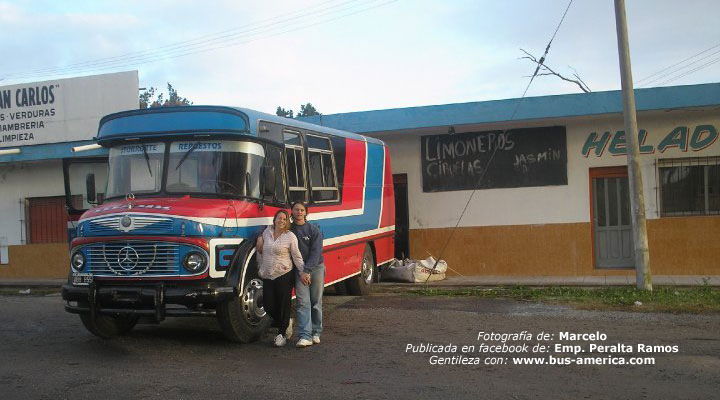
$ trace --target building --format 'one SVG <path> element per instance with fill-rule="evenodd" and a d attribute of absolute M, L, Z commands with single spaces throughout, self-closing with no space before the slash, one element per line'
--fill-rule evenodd
<path fill-rule="evenodd" d="M 634 267 L 621 92 L 601 92 L 360 112 L 310 117 L 307 121 L 383 139 L 390 146 L 397 201 L 396 229 L 406 237 L 397 239 L 398 255 L 408 254 L 413 258 L 442 255 L 452 269 L 464 275 L 582 276 L 634 274 Z M 652 273 L 666 275 L 720 275 L 720 244 L 712 238 L 720 237 L 720 146 L 716 141 L 720 127 L 720 83 L 636 90 L 640 147 Z"/>
<path fill-rule="evenodd" d="M 0 87 L 0 222 L 0 278 L 60 278 L 68 275 L 68 221 L 65 206 L 65 191 L 63 177 L 63 160 L 77 157 L 108 156 L 105 149 L 77 153 L 72 152 L 73 147 L 94 143 L 100 118 L 106 114 L 138 107 L 138 71 L 133 71 Z"/>
<path fill-rule="evenodd" d="M 453 270 L 463 275 L 574 276 L 634 274 L 621 93 L 613 91 L 347 113 L 304 118 L 309 122 L 380 138 L 390 146 L 396 195 L 397 257 L 425 258 L 429 254 L 446 259 Z M 71 148 L 92 143 L 100 117 L 106 114 L 138 107 L 137 71 L 82 78 L 0 87 L 0 219 L 0 278 L 59 278 L 67 275 L 67 220 L 64 207 L 63 160 L 108 156 L 105 148 L 75 154 Z M 711 239 L 720 235 L 720 144 L 716 144 L 720 126 L 720 83 L 636 90 L 641 157 L 652 273 L 667 275 L 720 275 L 720 244 Z M 71 188 L 74 194 L 85 188 Z"/>

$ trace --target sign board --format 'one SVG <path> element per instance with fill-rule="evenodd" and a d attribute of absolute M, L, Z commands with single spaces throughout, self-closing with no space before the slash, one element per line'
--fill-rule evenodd
<path fill-rule="evenodd" d="M 554 127 L 516 129 L 505 131 L 472 132 L 468 133 L 425 136 L 421 137 L 423 192 L 438 192 L 462 190 L 527 187 L 557 185 L 567 185 L 567 151 L 565 127 L 558 126 Z"/>
<path fill-rule="evenodd" d="M 90 140 L 96 135 L 100 118 L 111 113 L 138 108 L 138 71 L 116 73 L 5 86 L 0 86 L 0 148 L 85 140 Z"/>

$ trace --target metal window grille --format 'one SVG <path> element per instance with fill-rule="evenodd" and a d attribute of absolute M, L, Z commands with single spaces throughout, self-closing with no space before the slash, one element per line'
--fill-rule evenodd
<path fill-rule="evenodd" d="M 313 197 L 315 201 L 335 201 L 339 198 L 337 180 L 336 176 L 334 155 L 330 140 L 324 137 L 310 135 L 306 135 L 308 142 L 309 172 L 312 189 Z"/>
<path fill-rule="evenodd" d="M 284 130 L 285 152 L 289 195 L 291 201 L 307 201 L 307 193 L 304 168 L 303 149 L 301 139 L 299 133 L 292 131 Z"/>
<path fill-rule="evenodd" d="M 658 165 L 659 200 L 661 216 L 710 215 L 720 215 L 720 157 L 698 157 L 694 158 L 671 159 L 659 160 Z"/>

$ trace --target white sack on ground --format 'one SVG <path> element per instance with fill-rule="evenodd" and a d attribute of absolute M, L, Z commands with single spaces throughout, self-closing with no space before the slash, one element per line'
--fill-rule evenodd
<path fill-rule="evenodd" d="M 447 269 L 447 263 L 443 260 L 439 260 L 435 266 L 436 260 L 431 256 L 426 259 L 419 261 L 414 268 L 414 282 L 419 283 L 430 282 L 444 280 Z"/>

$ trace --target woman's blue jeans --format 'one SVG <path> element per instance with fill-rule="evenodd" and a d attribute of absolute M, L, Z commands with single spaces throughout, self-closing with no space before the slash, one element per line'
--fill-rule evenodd
<path fill-rule="evenodd" d="M 297 323 L 299 338 L 304 339 L 311 340 L 313 335 L 320 335 L 323 329 L 322 322 L 322 299 L 324 287 L 325 273 L 325 264 L 320 264 L 314 268 L 311 274 L 311 284 L 308 286 L 304 285 L 300 279 L 300 273 L 296 274 L 295 290 L 296 300 Z"/>

